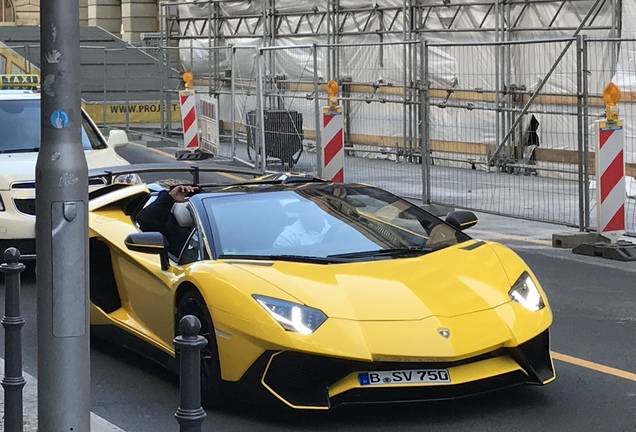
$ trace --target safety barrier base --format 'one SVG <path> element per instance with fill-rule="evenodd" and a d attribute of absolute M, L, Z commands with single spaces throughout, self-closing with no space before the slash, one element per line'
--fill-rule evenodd
<path fill-rule="evenodd" d="M 614 244 L 601 242 L 591 243 L 583 243 L 572 249 L 572 253 L 583 255 L 598 257 L 620 261 L 636 261 L 636 244 L 628 242 L 620 241 Z"/>
<path fill-rule="evenodd" d="M 213 157 L 213 155 L 206 152 L 201 151 L 197 150 L 193 151 L 185 150 L 182 150 L 175 152 L 175 156 L 176 160 L 201 160 Z"/>

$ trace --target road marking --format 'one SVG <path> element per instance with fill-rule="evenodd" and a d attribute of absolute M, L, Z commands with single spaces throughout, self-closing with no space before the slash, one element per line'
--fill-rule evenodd
<path fill-rule="evenodd" d="M 131 141 L 129 141 L 129 144 L 135 145 L 135 146 L 149 150 L 161 155 L 165 157 L 173 159 L 173 157 L 171 157 L 165 152 L 153 147 L 149 147 L 145 145 Z"/>
<path fill-rule="evenodd" d="M 582 367 L 614 376 L 636 382 L 636 373 L 634 373 L 611 367 L 563 354 L 552 351 L 551 353 L 553 358 L 561 361 Z"/>
<path fill-rule="evenodd" d="M 470 234 L 484 235 L 500 239 L 513 240 L 547 246 L 552 246 L 552 242 L 547 240 L 534 239 L 521 236 L 514 235 L 495 232 L 476 230 L 466 231 Z"/>
<path fill-rule="evenodd" d="M 165 152 L 156 148 L 146 146 L 142 144 L 131 141 L 128 143 L 138 147 L 150 150 L 165 157 L 171 159 L 175 158 Z M 239 181 L 243 181 L 246 179 L 239 176 L 229 173 L 217 172 L 216 174 L 223 176 L 230 179 Z M 187 164 L 193 164 L 193 161 L 181 161 Z"/>

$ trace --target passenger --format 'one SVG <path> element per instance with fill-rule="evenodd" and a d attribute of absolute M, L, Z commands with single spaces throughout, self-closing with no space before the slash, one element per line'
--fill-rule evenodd
<path fill-rule="evenodd" d="M 323 215 L 323 211 L 314 204 L 306 202 L 304 203 L 299 203 L 299 218 L 293 223 L 285 227 L 274 242 L 273 247 L 283 247 L 309 245 L 317 244 L 321 243 L 327 232 L 331 227 Z"/>
<path fill-rule="evenodd" d="M 141 230 L 147 232 L 160 232 L 167 239 L 168 245 L 168 251 L 174 256 L 178 257 L 194 226 L 194 221 L 187 207 L 187 201 L 189 196 L 196 192 L 195 187 L 188 185 L 178 185 L 170 190 L 170 192 L 164 190 L 160 192 L 155 200 L 140 211 L 137 216 L 137 222 Z"/>

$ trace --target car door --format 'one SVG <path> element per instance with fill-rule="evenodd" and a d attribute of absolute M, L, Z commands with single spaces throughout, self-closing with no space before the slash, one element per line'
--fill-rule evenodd
<path fill-rule="evenodd" d="M 198 261 L 201 256 L 199 231 L 195 228 L 191 233 L 179 257 L 169 256 L 170 266 L 168 270 L 162 270 L 159 258 L 151 255 L 146 255 L 150 260 L 131 259 L 122 261 L 120 265 L 121 274 L 126 276 L 122 279 L 123 286 L 121 291 L 125 291 L 128 301 L 128 306 L 131 312 L 147 331 L 151 339 L 155 340 L 164 347 L 172 348 L 172 341 L 175 335 L 174 330 L 174 293 L 177 284 L 186 267 L 193 262 Z"/>

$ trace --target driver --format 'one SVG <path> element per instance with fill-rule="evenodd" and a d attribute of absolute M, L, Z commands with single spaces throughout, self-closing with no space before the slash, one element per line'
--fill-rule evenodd
<path fill-rule="evenodd" d="M 285 227 L 274 242 L 273 247 L 282 247 L 308 245 L 318 244 L 322 242 L 326 233 L 332 227 L 323 216 L 323 212 L 314 204 L 310 202 L 299 202 L 299 218 L 293 223 Z"/>
<path fill-rule="evenodd" d="M 179 256 L 183 247 L 194 227 L 194 221 L 190 212 L 187 206 L 187 201 L 189 196 L 196 192 L 195 186 L 187 185 L 178 185 L 169 191 L 164 190 L 160 192 L 155 200 L 140 211 L 137 217 L 137 223 L 142 231 L 154 231 L 159 232 L 164 235 L 168 243 L 168 252 L 175 256 Z"/>

